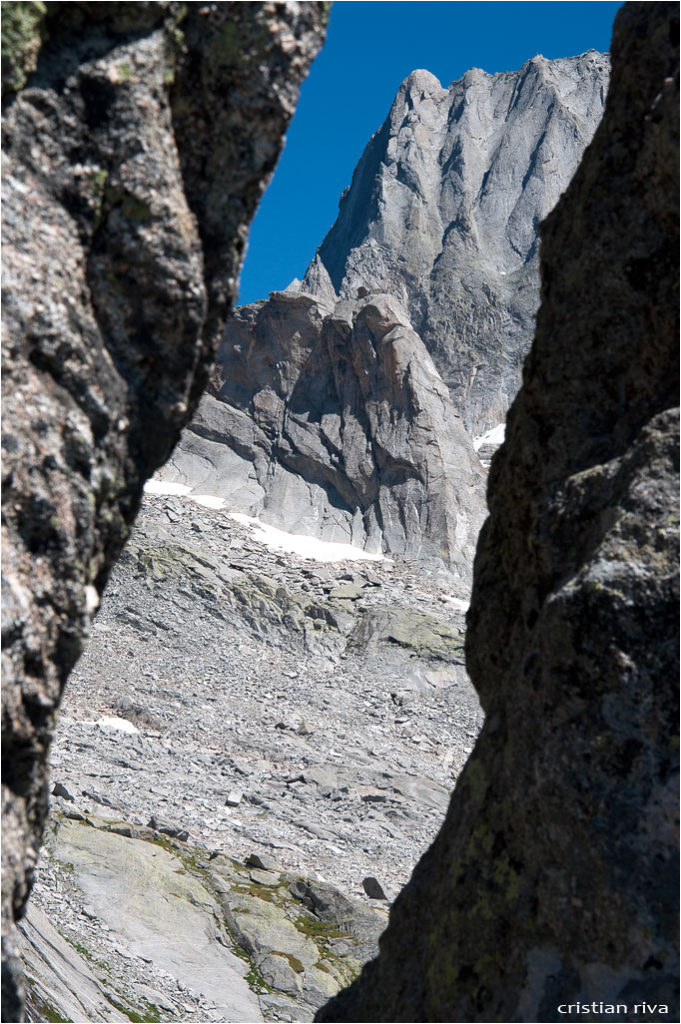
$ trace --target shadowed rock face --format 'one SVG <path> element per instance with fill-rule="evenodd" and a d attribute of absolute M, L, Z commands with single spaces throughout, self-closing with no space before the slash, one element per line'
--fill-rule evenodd
<path fill-rule="evenodd" d="M 455 791 L 443 829 L 394 906 L 379 958 L 366 967 L 359 980 L 321 1010 L 319 1021 L 558 1021 L 560 1004 L 580 1001 L 627 1004 L 619 1019 L 639 1019 L 634 1003 L 667 1004 L 668 1012 L 651 1011 L 648 1020 L 678 1020 L 675 815 L 677 635 L 678 427 L 678 209 L 678 6 L 632 3 L 617 14 L 612 49 L 613 75 L 604 120 L 563 200 L 542 227 L 542 299 L 535 340 L 524 370 L 524 386 L 509 415 L 507 441 L 493 461 L 489 489 L 490 515 L 479 540 L 467 637 L 467 665 L 486 713 L 486 725 Z M 590 1019 L 612 1019 L 597 1010 Z"/>
<path fill-rule="evenodd" d="M 13 946 L 13 919 L 23 911 L 46 809 L 45 766 L 51 719 L 70 668 L 76 660 L 111 565 L 126 538 L 145 478 L 167 457 L 206 382 L 212 354 L 233 299 L 248 223 L 278 156 L 301 81 L 322 40 L 323 4 L 70 3 L 14 4 L 3 33 L 3 87 L 7 86 L 3 132 L 3 226 L 5 269 L 3 284 L 3 904 L 3 1008 L 7 1020 L 21 1020 L 21 997 Z"/>
<path fill-rule="evenodd" d="M 474 548 L 484 510 L 484 475 L 470 440 L 425 347 L 411 327 L 405 310 L 392 298 L 381 293 L 328 306 L 301 292 L 273 293 L 269 301 L 237 310 L 219 350 L 215 377 L 193 420 L 161 475 L 227 499 L 233 508 L 255 514 L 288 530 L 356 544 L 374 552 L 384 550 L 417 558 L 443 560 L 468 589 Z"/>
<path fill-rule="evenodd" d="M 370 141 L 341 200 L 337 220 L 325 238 L 303 282 L 303 288 L 323 295 L 329 280 L 341 298 L 353 298 L 362 286 L 387 292 L 403 302 L 415 331 L 420 335 L 447 387 L 467 429 L 477 436 L 502 421 L 519 386 L 523 360 L 530 346 L 538 300 L 538 226 L 564 191 L 601 118 L 609 75 L 609 57 L 591 50 L 581 56 L 549 61 L 538 55 L 517 71 L 491 75 L 474 68 L 445 90 L 429 71 L 414 71 L 401 86 L 386 121 Z"/>

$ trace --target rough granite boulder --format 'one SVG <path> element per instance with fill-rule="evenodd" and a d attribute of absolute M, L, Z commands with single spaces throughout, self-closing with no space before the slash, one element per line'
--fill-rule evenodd
<path fill-rule="evenodd" d="M 612 47 L 613 74 L 604 120 L 563 200 L 542 227 L 542 299 L 535 340 L 524 370 L 524 386 L 509 415 L 507 441 L 493 461 L 489 489 L 490 514 L 478 546 L 467 638 L 467 662 L 486 714 L 486 724 L 455 791 L 444 826 L 394 906 L 378 959 L 367 966 L 358 981 L 319 1011 L 318 1021 L 557 1021 L 567 1019 L 566 1004 L 591 1004 L 589 1020 L 678 1020 L 677 846 L 678 506 L 678 5 L 630 3 L 617 14 Z"/>
<path fill-rule="evenodd" d="M 77 658 L 111 565 L 127 536 L 146 477 L 166 459 L 206 382 L 215 347 L 233 300 L 248 224 L 278 157 L 302 78 L 322 42 L 325 3 L 132 3 L 3 3 L 3 529 L 3 1008 L 6 1020 L 21 1020 L 21 987 L 14 950 L 14 920 L 23 912 L 47 806 L 45 761 L 53 718 L 66 677 Z"/>
<path fill-rule="evenodd" d="M 410 325 L 406 311 L 392 297 L 375 292 L 357 300 L 327 305 L 300 291 L 273 293 L 269 300 L 236 310 L 219 350 L 215 373 L 208 391 L 161 476 L 224 499 L 233 510 L 256 515 L 285 529 L 420 559 L 443 560 L 468 588 L 476 537 L 483 520 L 485 476 L 471 442 L 426 349 Z"/>

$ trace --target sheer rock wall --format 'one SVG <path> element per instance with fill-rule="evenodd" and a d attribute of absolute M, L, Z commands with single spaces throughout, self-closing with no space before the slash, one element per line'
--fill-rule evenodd
<path fill-rule="evenodd" d="M 14 919 L 22 914 L 47 806 L 45 762 L 53 717 L 67 676 L 79 654 L 109 570 L 127 536 L 145 478 L 166 459 L 205 386 L 213 354 L 232 301 L 249 222 L 278 157 L 300 84 L 322 41 L 325 3 L 146 3 L 11 4 L 3 14 L 3 417 L 3 1009 L 6 1020 L 21 1020 L 21 982 L 14 950 Z"/>
<path fill-rule="evenodd" d="M 461 582 L 462 593 L 468 592 L 476 539 L 484 516 L 484 473 L 447 390 L 402 306 L 394 298 L 379 293 L 328 305 L 302 292 L 273 293 L 268 301 L 241 308 L 233 316 L 218 353 L 215 374 L 191 424 L 161 475 L 225 499 L 233 508 L 265 519 L 287 530 L 428 561 L 444 562 Z"/>
<path fill-rule="evenodd" d="M 569 1003 L 627 1004 L 617 1019 L 678 1020 L 677 881 L 676 817 L 678 634 L 678 6 L 670 3 L 629 3 L 617 15 L 612 46 L 612 79 L 604 120 L 564 198 L 542 227 L 542 304 L 521 390 L 508 418 L 507 440 L 493 460 L 488 491 L 490 515 L 479 539 L 466 645 L 468 667 L 486 714 L 485 727 L 457 786 L 442 830 L 393 908 L 380 953 L 355 983 L 319 1011 L 318 1021 L 564 1021 Z M 588 1019 L 613 1019 L 597 1006 Z"/>

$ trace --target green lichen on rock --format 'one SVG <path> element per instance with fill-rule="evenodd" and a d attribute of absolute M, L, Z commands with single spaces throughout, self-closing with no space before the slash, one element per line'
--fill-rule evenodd
<path fill-rule="evenodd" d="M 18 91 L 25 85 L 29 74 L 35 70 L 44 35 L 44 22 L 47 6 L 42 2 L 20 2 L 1 2 L 1 30 L 2 94 Z"/>
<path fill-rule="evenodd" d="M 126 195 L 122 201 L 122 210 L 123 214 L 127 219 L 143 223 L 149 222 L 151 218 L 151 209 L 148 203 L 131 195 Z"/>
<path fill-rule="evenodd" d="M 122 63 L 117 66 L 118 80 L 119 83 L 123 83 L 131 81 L 134 79 L 135 73 L 134 69 L 127 61 Z"/>
<path fill-rule="evenodd" d="M 165 934 L 194 936 L 187 942 L 203 942 L 202 935 L 212 935 L 215 945 L 202 947 L 216 970 L 228 970 L 232 953 L 246 963 L 246 970 L 239 968 L 231 981 L 239 984 L 242 979 L 254 995 L 279 995 L 295 1001 L 307 1014 L 356 977 L 364 960 L 375 953 L 378 935 L 385 922 L 383 915 L 336 890 L 332 885 L 272 869 L 268 886 L 251 883 L 249 868 L 243 863 L 162 834 L 152 828 L 92 815 L 85 821 L 59 815 L 54 821 L 55 833 L 48 836 L 49 864 L 66 892 L 86 895 L 92 909 L 114 934 L 125 934 L 133 914 L 134 926 L 150 941 Z M 58 932 L 60 946 L 66 946 L 76 974 L 97 981 L 101 996 L 132 1022 L 159 1021 L 158 1008 L 131 984 L 117 986 L 114 974 L 88 950 L 88 939 L 70 925 L 67 933 Z M 44 1007 L 39 1019 L 67 1020 L 53 973 L 25 946 L 26 965 L 41 979 L 30 988 L 31 1005 L 38 1007 L 37 998 L 48 996 L 56 1017 L 48 1017 Z M 42 939 L 49 941 L 53 926 L 43 918 Z M 34 918 L 33 927 L 40 926 L 40 918 Z"/>
<path fill-rule="evenodd" d="M 26 978 L 26 992 L 27 1006 L 39 1015 L 32 1019 L 37 1019 L 55 1024 L 68 1024 L 69 1018 L 61 1014 L 58 1008 L 34 990 L 34 980 L 27 975 Z"/>
<path fill-rule="evenodd" d="M 139 1011 L 108 995 L 106 997 L 109 1003 L 117 1010 L 130 1020 L 134 1024 L 158 1024 L 161 1020 L 159 1008 L 154 1004 L 143 1001 L 142 1005 L 138 1007 Z"/>
<path fill-rule="evenodd" d="M 361 647 L 382 643 L 398 647 L 421 658 L 451 662 L 462 661 L 464 640 L 462 632 L 449 623 L 445 623 L 430 615 L 405 608 L 380 608 L 371 611 L 361 617 L 351 639 L 353 643 Z"/>
<path fill-rule="evenodd" d="M 227 21 L 222 29 L 220 44 L 220 48 L 223 58 L 231 60 L 235 59 L 238 55 L 239 49 L 237 39 L 237 32 L 235 24 Z"/>

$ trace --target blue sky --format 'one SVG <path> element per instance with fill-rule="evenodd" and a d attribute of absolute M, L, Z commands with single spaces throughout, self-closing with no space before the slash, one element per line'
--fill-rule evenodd
<path fill-rule="evenodd" d="M 336 217 L 338 201 L 369 138 L 381 126 L 401 82 L 413 69 L 424 68 L 436 75 L 445 87 L 475 66 L 492 73 L 517 69 L 527 60 L 539 53 L 548 58 L 573 56 L 591 48 L 608 51 L 613 20 L 620 2 L 567 2 L 492 2 L 431 2 L 427 0 L 337 0 L 332 6 L 326 43 L 301 90 L 300 104 L 289 130 L 285 150 L 253 224 L 241 279 L 240 304 L 267 297 L 270 291 L 285 288 L 294 277 L 300 277 Z"/>

